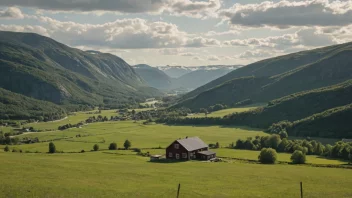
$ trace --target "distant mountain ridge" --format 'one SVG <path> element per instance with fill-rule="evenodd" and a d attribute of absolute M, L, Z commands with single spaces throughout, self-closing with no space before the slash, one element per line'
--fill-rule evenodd
<path fill-rule="evenodd" d="M 43 100 L 66 106 L 82 105 L 115 107 L 122 104 L 129 104 L 139 101 L 143 101 L 147 98 L 161 95 L 161 92 L 154 88 L 148 87 L 145 83 L 136 73 L 130 65 L 120 58 L 111 54 L 102 53 L 95 51 L 83 51 L 69 47 L 46 37 L 31 33 L 24 33 L 6 32 L 0 31 L 0 65 L 1 69 L 0 78 L 0 87 L 12 92 L 17 93 L 40 100 Z"/>
<path fill-rule="evenodd" d="M 244 65 L 209 65 L 207 66 L 157 66 L 158 69 L 165 72 L 167 75 L 173 78 L 178 78 L 186 74 L 190 73 L 194 71 L 201 70 L 210 70 L 225 69 L 232 70 L 237 69 L 243 66 Z"/>
<path fill-rule="evenodd" d="M 219 65 L 211 66 L 187 67 L 175 66 L 177 67 L 152 67 L 148 65 L 144 64 L 141 64 L 133 66 L 135 70 L 150 86 L 163 90 L 170 90 L 185 89 L 192 90 L 209 82 L 226 74 L 236 68 L 238 66 L 217 66 Z M 170 74 L 171 71 L 171 77 L 166 73 Z"/>

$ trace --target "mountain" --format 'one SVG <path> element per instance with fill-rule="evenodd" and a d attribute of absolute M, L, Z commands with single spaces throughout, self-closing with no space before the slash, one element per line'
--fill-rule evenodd
<path fill-rule="evenodd" d="M 122 104 L 131 103 L 138 101 L 143 101 L 145 98 L 162 95 L 159 91 L 144 84 L 144 82 L 130 66 L 125 61 L 118 57 L 111 54 L 102 53 L 94 51 L 83 51 L 69 47 L 54 40 L 37 34 L 28 33 L 0 32 L 0 65 L 1 69 L 0 78 L 0 87 L 10 91 L 40 100 L 48 101 L 68 107 L 74 105 L 92 105 L 90 106 L 104 105 L 108 107 L 115 107 Z"/>
<path fill-rule="evenodd" d="M 292 122 L 300 120 L 313 115 L 319 113 L 338 107 L 347 105 L 352 103 L 352 80 L 348 80 L 340 84 L 293 94 L 269 102 L 268 106 L 255 109 L 251 111 L 226 116 L 235 123 L 247 125 L 262 128 L 267 128 L 273 124 L 282 121 L 288 121 Z"/>
<path fill-rule="evenodd" d="M 169 76 L 172 78 L 178 78 L 194 71 L 201 70 L 213 70 L 222 69 L 233 70 L 243 66 L 241 65 L 210 65 L 208 66 L 187 66 L 189 67 L 183 66 L 161 66 L 157 67 L 158 69 L 163 71 L 164 72 Z"/>
<path fill-rule="evenodd" d="M 136 65 L 133 67 L 137 74 L 143 78 L 147 83 L 149 86 L 164 90 L 169 89 L 172 87 L 172 81 L 174 80 L 162 71 L 154 67 L 144 64 L 138 64 L 140 65 Z"/>
<path fill-rule="evenodd" d="M 24 120 L 34 118 L 40 120 L 44 120 L 44 121 L 60 119 L 66 116 L 65 110 L 59 106 L 49 102 L 43 101 L 38 100 L 14 93 L 4 89 L 0 88 L 0 119 L 9 120 L 7 119 Z"/>
<path fill-rule="evenodd" d="M 165 91 L 180 90 L 192 90 L 209 82 L 226 74 L 236 68 L 235 66 L 210 66 L 188 67 L 152 67 L 148 65 L 143 64 L 133 66 L 138 75 L 142 77 L 147 84 L 152 87 Z M 179 75 L 172 74 L 169 76 L 164 72 L 172 70 L 180 70 Z M 172 76 L 180 76 L 176 78 L 174 78 Z"/>
<path fill-rule="evenodd" d="M 188 108 L 197 109 L 210 106 L 216 104 L 224 104 L 231 106 L 244 100 L 250 100 L 254 102 L 267 102 L 271 100 L 295 93 L 308 90 L 315 89 L 340 83 L 347 80 L 352 79 L 352 43 L 345 44 L 323 48 L 311 51 L 302 52 L 281 57 L 265 60 L 236 70 L 218 79 L 213 81 L 189 94 L 184 97 L 182 102 L 175 106 L 190 107 Z M 194 98 L 189 97 L 205 88 L 212 85 L 217 86 L 208 90 L 201 92 Z M 235 76 L 233 79 L 218 85 L 216 84 Z M 278 74 L 276 72 L 283 72 Z"/>
<path fill-rule="evenodd" d="M 173 87 L 176 88 L 182 88 L 194 89 L 199 87 L 228 73 L 232 71 L 232 69 L 228 68 L 221 68 L 217 69 L 209 70 L 203 69 L 195 70 L 180 77 L 175 80 L 174 81 Z"/>
<path fill-rule="evenodd" d="M 322 48 L 295 53 L 277 57 L 272 58 L 260 61 L 254 63 L 237 69 L 220 78 L 217 79 L 185 95 L 181 100 L 187 100 L 196 96 L 203 92 L 226 83 L 228 81 L 238 78 L 251 76 L 258 77 L 270 77 L 288 72 L 302 66 L 313 63 L 323 58 L 333 54 L 345 48 L 350 48 L 352 43 L 345 43 L 347 44 L 337 45 Z"/>

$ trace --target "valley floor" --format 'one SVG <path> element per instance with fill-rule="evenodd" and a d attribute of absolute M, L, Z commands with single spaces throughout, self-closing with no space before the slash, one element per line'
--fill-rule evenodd
<path fill-rule="evenodd" d="M 149 162 L 149 158 L 140 156 L 134 152 L 122 150 L 114 151 L 107 150 L 110 143 L 116 142 L 120 148 L 126 139 L 132 141 L 132 148 L 141 148 L 143 152 L 149 152 L 153 154 L 164 154 L 164 149 L 154 149 L 159 147 L 166 148 L 173 140 L 189 136 L 198 136 L 207 143 L 219 142 L 221 147 L 225 147 L 238 139 L 266 135 L 262 130 L 243 127 L 201 126 L 194 127 L 190 126 L 145 125 L 141 122 L 126 121 L 122 122 L 107 122 L 90 124 L 81 128 L 74 128 L 64 131 L 46 132 L 26 134 L 19 137 L 38 137 L 41 143 L 11 146 L 10 148 L 22 149 L 24 153 L 3 153 L 4 146 L 0 146 L 0 176 L 0 197 L 176 197 L 177 185 L 181 183 L 180 197 L 300 197 L 299 182 L 303 182 L 305 197 L 339 197 L 352 197 L 352 192 L 350 188 L 352 184 L 352 169 L 314 167 L 307 165 L 290 165 L 286 164 L 266 165 L 245 162 L 245 160 L 256 160 L 260 152 L 221 148 L 214 150 L 218 156 L 223 157 L 227 161 L 220 163 L 209 163 L 197 161 L 168 163 L 157 163 Z M 34 128 L 49 129 L 54 129 L 70 120 L 73 125 L 89 115 L 84 113 L 78 113 L 65 120 L 58 122 L 33 124 Z M 347 162 L 321 158 L 317 156 L 307 156 L 307 163 L 341 165 Z M 53 141 L 57 149 L 66 153 L 47 154 L 49 141 Z M 280 153 L 277 159 L 282 162 L 289 162 L 290 154 Z M 103 116 L 116 114 L 114 110 L 101 112 Z M 99 144 L 101 151 L 91 152 L 94 144 Z M 78 153 L 84 149 L 86 153 Z M 25 153 L 26 151 L 39 153 Z"/>

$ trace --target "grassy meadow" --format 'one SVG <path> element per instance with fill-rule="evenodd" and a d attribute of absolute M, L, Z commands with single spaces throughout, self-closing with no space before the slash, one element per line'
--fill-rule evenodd
<path fill-rule="evenodd" d="M 36 154 L 6 153 L 0 152 L 0 158 L 4 159 L 0 165 L 0 173 L 3 177 L 0 181 L 0 197 L 172 197 L 176 196 L 177 185 L 181 182 L 181 190 L 180 197 L 246 197 L 250 198 L 257 197 L 299 197 L 299 182 L 303 181 L 305 197 L 315 198 L 326 197 L 351 197 L 352 193 L 350 189 L 352 178 L 347 175 L 352 175 L 352 170 L 329 168 L 320 168 L 304 166 L 280 165 L 269 165 L 238 163 L 234 162 L 226 163 L 185 162 L 175 163 L 156 163 L 148 162 L 148 158 L 138 156 L 132 153 L 123 155 L 106 152 L 93 152 L 78 154 Z"/>
<path fill-rule="evenodd" d="M 133 148 L 142 148 L 142 152 L 149 152 L 153 154 L 164 154 L 164 149 L 151 149 L 159 147 L 166 148 L 173 140 L 189 136 L 198 136 L 207 143 L 219 142 L 221 147 L 227 146 L 238 139 L 266 135 L 263 131 L 246 127 L 226 126 L 172 126 L 156 124 L 152 125 L 145 125 L 140 122 L 124 121 L 122 122 L 105 122 L 89 124 L 81 128 L 73 128 L 63 131 L 55 131 L 23 134 L 17 137 L 38 137 L 40 141 L 53 141 L 57 149 L 66 153 L 47 154 L 48 148 L 48 142 L 11 146 L 10 148 L 22 149 L 23 153 L 7 153 L 3 151 L 4 146 L 0 146 L 0 176 L 0 197 L 172 197 L 176 196 L 177 186 L 181 182 L 181 197 L 299 197 L 299 182 L 303 181 L 305 197 L 351 197 L 352 193 L 350 189 L 352 182 L 352 169 L 324 168 L 280 164 L 272 165 L 253 164 L 227 158 L 256 160 L 260 152 L 254 151 L 238 150 L 222 148 L 214 150 L 218 156 L 226 158 L 227 162 L 219 163 L 211 163 L 195 161 L 186 162 L 164 163 L 149 162 L 149 158 L 136 155 L 133 151 L 120 150 L 112 151 L 106 150 L 111 142 L 116 142 L 120 148 L 126 139 L 130 139 Z M 60 125 L 78 122 L 96 114 L 88 114 L 81 112 L 62 121 L 43 123 L 33 123 L 28 125 L 40 129 L 55 129 Z M 318 164 L 347 164 L 343 161 L 325 159 L 314 156 L 307 156 L 307 163 Z M 284 162 L 289 162 L 291 155 L 279 153 L 278 160 Z M 114 110 L 102 111 L 103 116 L 117 115 Z M 99 152 L 89 152 L 96 143 L 101 147 Z M 25 151 L 39 152 L 41 153 L 24 153 Z M 68 153 L 79 152 L 84 149 L 86 153 Z"/>
<path fill-rule="evenodd" d="M 225 109 L 217 111 L 212 112 L 207 115 L 209 117 L 223 117 L 230 114 L 235 113 L 239 113 L 251 110 L 264 105 L 265 104 L 254 104 L 256 105 L 252 105 L 243 107 L 235 108 Z M 187 117 L 205 117 L 205 114 L 203 113 L 197 113 L 199 114 L 194 114 Z"/>

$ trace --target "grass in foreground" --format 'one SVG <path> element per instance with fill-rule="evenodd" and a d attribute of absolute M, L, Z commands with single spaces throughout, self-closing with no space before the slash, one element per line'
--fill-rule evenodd
<path fill-rule="evenodd" d="M 181 182 L 181 190 L 180 197 L 286 197 L 299 197 L 299 182 L 303 181 L 305 197 L 315 198 L 326 197 L 351 197 L 352 193 L 350 189 L 352 178 L 347 176 L 352 174 L 352 170 L 328 168 L 319 168 L 302 166 L 282 165 L 270 165 L 231 163 L 206 163 L 202 162 L 156 163 L 147 162 L 150 159 L 132 155 L 120 155 L 98 152 L 79 154 L 34 154 L 4 153 L 0 152 L 0 157 L 3 161 L 0 165 L 0 173 L 3 177 L 0 181 L 0 197 L 172 197 L 176 196 L 177 185 Z"/>

